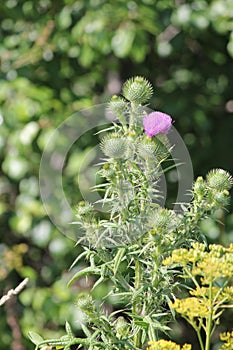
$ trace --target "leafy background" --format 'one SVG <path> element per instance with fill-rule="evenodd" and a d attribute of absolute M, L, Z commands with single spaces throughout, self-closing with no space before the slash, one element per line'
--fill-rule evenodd
<path fill-rule="evenodd" d="M 18 299 L 6 303 L 0 314 L 0 348 L 16 350 L 33 349 L 33 345 L 28 341 L 27 334 L 30 329 L 49 337 L 63 335 L 64 320 L 68 320 L 78 334 L 82 316 L 74 307 L 75 297 L 79 291 L 87 292 L 93 283 L 92 279 L 79 281 L 73 288 L 67 289 L 66 284 L 70 277 L 69 267 L 82 248 L 74 247 L 74 242 L 63 236 L 51 223 L 44 210 L 39 196 L 38 173 L 41 156 L 46 143 L 54 129 L 75 111 L 108 101 L 112 94 L 119 93 L 123 81 L 134 75 L 142 75 L 149 79 L 155 88 L 155 93 L 150 106 L 172 115 L 175 121 L 175 126 L 182 136 L 189 150 L 193 164 L 195 176 L 204 175 L 213 167 L 221 167 L 233 173 L 233 165 L 231 151 L 233 147 L 233 83 L 231 74 L 233 70 L 233 0 L 198 0 L 192 1 L 174 0 L 120 0 L 116 1 L 94 0 L 38 0 L 34 1 L 8 0 L 0 3 L 0 159 L 1 163 L 0 178 L 0 222 L 1 232 L 0 255 L 1 259 L 0 274 L 0 294 L 15 286 L 25 277 L 30 277 L 28 288 L 22 292 Z M 69 196 L 76 202 L 81 199 L 77 184 L 77 169 L 87 148 L 93 142 L 88 134 L 73 151 L 64 170 L 64 185 Z M 233 239 L 233 216 L 230 208 L 225 220 L 226 228 L 209 220 L 202 224 L 209 240 L 226 244 Z M 94 297 L 101 298 L 109 287 L 106 282 L 94 292 Z M 118 307 L 109 301 L 108 308 Z M 218 218 L 223 218 L 223 213 L 217 213 Z M 78 269 L 85 263 L 80 262 Z"/>

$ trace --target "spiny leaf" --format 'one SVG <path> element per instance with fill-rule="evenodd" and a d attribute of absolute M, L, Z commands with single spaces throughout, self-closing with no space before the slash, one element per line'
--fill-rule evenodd
<path fill-rule="evenodd" d="M 65 326 L 66 332 L 69 339 L 70 340 L 72 340 L 74 338 L 73 335 L 72 330 L 70 325 L 66 320 Z"/>
<path fill-rule="evenodd" d="M 76 265 L 78 261 L 79 261 L 89 253 L 89 251 L 85 251 L 81 253 L 74 261 L 70 267 L 70 270 Z"/>
<path fill-rule="evenodd" d="M 114 259 L 114 262 L 113 269 L 114 274 L 115 276 L 117 272 L 120 264 L 123 259 L 123 258 L 125 254 L 126 250 L 125 248 L 120 248 L 117 253 Z"/>
<path fill-rule="evenodd" d="M 99 274 L 100 270 L 98 268 L 88 267 L 84 269 L 77 272 L 68 283 L 68 287 L 76 280 L 84 276 L 91 274 Z"/>
<path fill-rule="evenodd" d="M 29 338 L 32 342 L 33 343 L 36 345 L 37 345 L 44 341 L 44 339 L 38 334 L 32 331 L 31 330 L 28 334 Z"/>

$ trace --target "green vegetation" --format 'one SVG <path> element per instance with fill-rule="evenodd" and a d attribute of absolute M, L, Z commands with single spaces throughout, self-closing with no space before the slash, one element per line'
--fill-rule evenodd
<path fill-rule="evenodd" d="M 233 173 L 231 156 L 232 142 L 233 82 L 231 78 L 233 50 L 233 29 L 232 18 L 233 4 L 231 0 L 195 0 L 191 1 L 155 0 L 116 1 L 96 0 L 65 0 L 61 1 L 41 0 L 7 0 L 0 3 L 0 147 L 0 216 L 1 234 L 0 255 L 1 259 L 0 276 L 1 294 L 16 286 L 24 277 L 29 277 L 30 281 L 27 287 L 18 297 L 19 301 L 8 302 L 1 310 L 0 321 L 1 333 L 0 348 L 19 347 L 30 350 L 34 347 L 26 337 L 29 330 L 43 334 L 43 338 L 53 338 L 63 334 L 63 327 L 67 318 L 75 332 L 79 333 L 79 324 L 75 321 L 81 317 L 72 305 L 77 292 L 88 290 L 96 282 L 90 277 L 87 281 L 83 279 L 69 289 L 66 285 L 71 276 L 68 270 L 72 262 L 81 250 L 55 228 L 46 215 L 39 196 L 38 176 L 40 159 L 49 137 L 58 125 L 74 112 L 102 102 L 108 102 L 111 95 L 120 92 L 122 82 L 133 75 L 142 75 L 148 78 L 156 89 L 150 106 L 170 114 L 175 120 L 175 127 L 182 135 L 190 152 L 196 176 L 205 175 L 212 167 L 221 167 Z M 77 184 L 77 164 L 81 163 L 84 152 L 93 142 L 91 136 L 87 135 L 74 147 L 64 170 L 64 186 L 73 203 L 82 199 Z M 229 214 L 226 218 L 226 235 L 221 223 L 216 224 L 209 220 L 205 221 L 202 228 L 210 242 L 228 243 L 233 240 L 233 216 Z M 101 298 L 108 288 L 108 284 L 97 288 L 93 297 Z M 219 211 L 216 217 L 222 222 L 224 218 L 223 212 Z M 77 270 L 86 265 L 80 260 Z M 108 307 L 112 309 L 118 306 L 112 302 Z M 225 319 L 226 329 L 230 328 Z"/>

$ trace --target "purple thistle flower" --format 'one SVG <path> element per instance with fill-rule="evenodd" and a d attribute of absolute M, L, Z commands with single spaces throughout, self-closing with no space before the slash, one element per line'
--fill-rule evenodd
<path fill-rule="evenodd" d="M 145 133 L 150 137 L 152 137 L 160 133 L 167 134 L 171 126 L 172 122 L 172 118 L 168 115 L 164 113 L 157 111 L 151 113 L 144 117 L 143 122 Z"/>

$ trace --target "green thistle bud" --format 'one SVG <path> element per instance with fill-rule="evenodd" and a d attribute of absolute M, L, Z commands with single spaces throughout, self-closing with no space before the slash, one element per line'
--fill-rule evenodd
<path fill-rule="evenodd" d="M 127 336 L 129 330 L 128 328 L 128 324 L 126 320 L 125 321 L 124 317 L 120 316 L 121 317 L 118 317 L 115 324 L 116 334 L 117 338 L 120 339 L 121 339 Z"/>
<path fill-rule="evenodd" d="M 115 95 L 111 98 L 111 100 L 109 104 L 109 108 L 113 114 L 117 116 L 117 117 L 120 116 L 124 115 L 126 113 L 128 109 L 128 105 L 126 101 L 122 98 Z"/>
<path fill-rule="evenodd" d="M 157 154 L 159 150 L 157 145 L 153 142 L 150 142 L 150 139 L 149 141 L 141 142 L 138 145 L 137 150 L 140 157 L 144 159 L 151 159 L 151 160 L 155 159 L 156 155 Z"/>
<path fill-rule="evenodd" d="M 152 141 L 156 146 L 157 152 L 156 156 L 158 161 L 163 161 L 168 158 L 172 149 L 169 140 L 165 134 L 158 134 L 155 138 L 154 136 Z"/>
<path fill-rule="evenodd" d="M 114 135 L 110 135 L 104 138 L 101 143 L 101 148 L 104 154 L 110 158 L 123 159 L 127 158 L 128 144 L 127 140 L 115 135 L 114 133 Z"/>
<path fill-rule="evenodd" d="M 200 175 L 196 180 L 194 184 L 193 185 L 193 189 L 194 193 L 201 197 L 203 197 L 205 195 L 206 191 L 206 184 L 204 180 Z"/>
<path fill-rule="evenodd" d="M 229 192 L 226 190 L 225 190 L 221 192 L 216 192 L 214 195 L 214 200 L 216 203 L 217 204 L 224 207 L 228 205 L 229 203 Z"/>
<path fill-rule="evenodd" d="M 178 226 L 179 220 L 174 211 L 163 208 L 160 208 L 156 210 L 149 216 L 149 220 L 148 222 L 150 227 L 152 227 L 155 231 L 156 232 L 161 233 L 165 233 L 173 230 Z"/>
<path fill-rule="evenodd" d="M 104 177 L 109 179 L 110 178 L 114 176 L 115 172 L 113 168 L 111 167 L 109 163 L 105 163 L 102 168 L 99 172 L 99 174 L 100 174 Z"/>
<path fill-rule="evenodd" d="M 142 104 L 148 101 L 151 97 L 153 93 L 153 89 L 151 85 L 145 78 L 138 76 L 135 77 L 128 80 L 127 80 L 123 87 L 123 94 L 126 99 L 133 103 Z"/>
<path fill-rule="evenodd" d="M 76 217 L 81 220 L 84 221 L 88 222 L 92 221 L 95 215 L 96 214 L 92 205 L 93 204 L 91 204 L 87 202 L 82 201 L 80 202 L 79 202 L 75 209 L 76 211 Z"/>
<path fill-rule="evenodd" d="M 221 191 L 228 190 L 232 187 L 233 181 L 233 179 L 228 172 L 222 169 L 214 169 L 210 171 L 207 176 L 207 183 L 211 189 L 216 189 L 214 190 Z"/>
<path fill-rule="evenodd" d="M 76 302 L 76 305 L 83 313 L 92 318 L 95 316 L 95 308 L 93 300 L 91 296 L 86 294 L 80 293 Z"/>
<path fill-rule="evenodd" d="M 159 162 L 164 160 L 169 156 L 171 148 L 169 141 L 166 136 L 167 135 L 160 135 L 163 136 L 159 138 L 160 134 L 152 139 L 148 139 L 147 137 L 141 142 L 138 143 L 138 153 L 141 158 L 152 160 L 156 160 Z"/>

